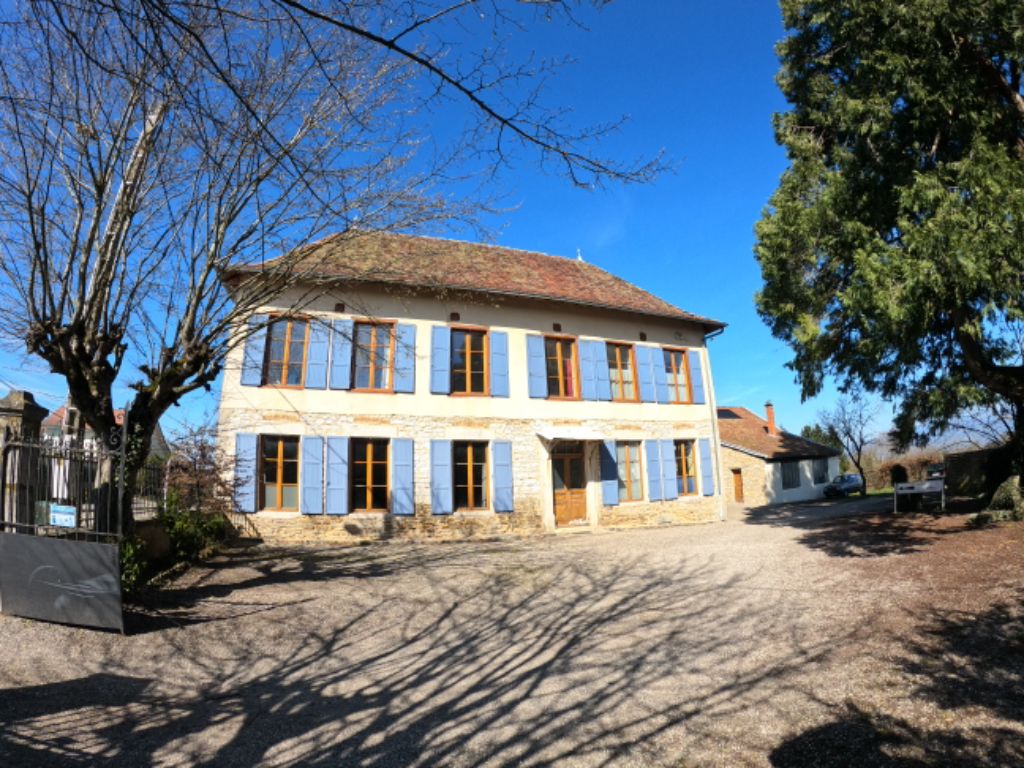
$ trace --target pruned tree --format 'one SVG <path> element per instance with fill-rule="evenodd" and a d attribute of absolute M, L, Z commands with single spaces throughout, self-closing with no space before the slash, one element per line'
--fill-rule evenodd
<path fill-rule="evenodd" d="M 575 1 L 524 4 L 464 0 L 442 4 L 393 0 L 339 3 L 326 0 L 211 0 L 20 0 L 0 9 L 0 293 L 7 313 L 2 331 L 66 379 L 71 400 L 101 440 L 115 432 L 113 389 L 118 381 L 131 387 L 126 478 L 145 462 L 152 433 L 161 415 L 191 391 L 210 386 L 222 370 L 230 341 L 242 342 L 251 310 L 291 287 L 302 285 L 310 298 L 319 290 L 300 246 L 328 231 L 352 238 L 367 230 L 407 230 L 454 219 L 470 222 L 487 196 L 458 201 L 446 194 L 445 181 L 494 170 L 524 151 L 584 186 L 608 181 L 645 181 L 660 170 L 660 159 L 621 165 L 593 154 L 594 142 L 615 125 L 572 129 L 559 109 L 545 108 L 536 86 L 549 67 L 512 63 L 499 43 L 508 33 L 525 31 L 535 15 L 572 17 Z M 430 131 L 433 111 L 462 107 L 466 128 L 446 142 Z M 269 264 L 256 279 L 235 284 L 230 297 L 219 277 L 228 266 Z M 129 486 L 123 515 L 131 528 Z"/>
<path fill-rule="evenodd" d="M 867 474 L 865 470 L 865 457 L 876 437 L 871 430 L 871 426 L 878 413 L 879 407 L 869 403 L 861 393 L 857 392 L 839 397 L 833 409 L 820 411 L 817 420 L 827 433 L 835 436 L 846 456 L 856 469 L 862 480 L 861 494 L 866 496 Z"/>
<path fill-rule="evenodd" d="M 1013 406 L 1019 461 L 1024 464 L 1024 226 L 1024 35 L 1024 5 L 1014 0 L 866 0 L 852 4 L 820 0 L 782 0 L 787 36 L 777 47 L 782 65 L 777 80 L 791 108 L 775 117 L 776 140 L 787 149 L 790 164 L 757 227 L 756 252 L 765 282 L 757 306 L 775 336 L 786 341 L 795 353 L 792 361 L 805 397 L 815 396 L 830 375 L 843 387 L 861 387 L 897 404 L 896 435 L 901 446 L 923 443 L 948 429 L 960 412 L 1002 398 Z"/>

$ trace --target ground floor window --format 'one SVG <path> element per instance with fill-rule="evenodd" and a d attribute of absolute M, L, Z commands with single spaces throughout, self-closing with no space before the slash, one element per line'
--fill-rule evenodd
<path fill-rule="evenodd" d="M 677 471 L 678 495 L 693 495 L 697 493 L 697 486 L 695 460 L 695 440 L 678 440 L 674 442 Z"/>
<path fill-rule="evenodd" d="M 261 440 L 260 507 L 264 509 L 277 510 L 297 510 L 299 503 L 298 476 L 299 470 L 299 437 L 262 436 Z"/>
<path fill-rule="evenodd" d="M 640 441 L 616 442 L 618 477 L 619 501 L 636 501 L 642 499 Z"/>
<path fill-rule="evenodd" d="M 353 438 L 351 442 L 352 460 L 351 507 L 352 511 L 369 512 L 383 512 L 387 510 L 389 490 L 388 453 L 388 439 L 373 439 Z"/>
<path fill-rule="evenodd" d="M 786 490 L 800 487 L 800 482 L 799 461 L 786 461 L 781 463 L 782 473 L 782 488 Z"/>
<path fill-rule="evenodd" d="M 487 443 L 476 441 L 457 441 L 453 443 L 454 487 L 454 503 L 456 509 L 484 509 L 488 508 L 487 487 Z"/>
<path fill-rule="evenodd" d="M 813 459 L 813 481 L 815 485 L 820 485 L 828 483 L 828 460 L 824 458 Z"/>

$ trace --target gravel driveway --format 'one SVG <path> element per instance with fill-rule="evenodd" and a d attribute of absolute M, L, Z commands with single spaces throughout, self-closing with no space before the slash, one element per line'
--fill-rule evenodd
<path fill-rule="evenodd" d="M 970 531 L 959 516 L 829 518 L 835 507 L 815 506 L 759 512 L 714 525 L 553 536 L 500 542 L 279 551 L 259 547 L 236 551 L 180 578 L 153 611 L 132 615 L 128 637 L 0 617 L 0 765 L 237 766 L 264 765 L 385 766 L 963 766 L 1024 764 L 1023 526 Z"/>

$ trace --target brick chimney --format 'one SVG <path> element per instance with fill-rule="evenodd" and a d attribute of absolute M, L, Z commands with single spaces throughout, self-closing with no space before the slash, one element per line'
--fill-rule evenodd
<path fill-rule="evenodd" d="M 766 417 L 768 434 L 772 436 L 777 436 L 778 432 L 776 427 L 775 418 L 774 406 L 771 401 L 767 401 L 765 404 Z"/>

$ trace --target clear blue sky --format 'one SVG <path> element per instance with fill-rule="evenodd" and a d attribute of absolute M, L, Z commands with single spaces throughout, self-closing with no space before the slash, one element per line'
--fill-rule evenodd
<path fill-rule="evenodd" d="M 773 142 L 772 114 L 787 107 L 773 80 L 778 67 L 773 45 L 784 35 L 780 11 L 771 0 L 724 0 L 714 3 L 688 1 L 652 3 L 619 2 L 584 16 L 590 32 L 551 25 L 530 40 L 540 52 L 570 51 L 578 62 L 551 84 L 550 100 L 573 106 L 583 122 L 626 115 L 630 120 L 620 134 L 603 145 L 602 153 L 624 158 L 665 150 L 676 170 L 651 184 L 589 192 L 573 189 L 567 182 L 524 168 L 514 176 L 516 210 L 494 222 L 500 244 L 572 256 L 578 247 L 585 258 L 687 310 L 728 322 L 726 332 L 709 343 L 718 401 L 762 411 L 767 398 L 775 402 L 778 421 L 792 432 L 813 421 L 819 409 L 830 407 L 836 395 L 831 388 L 814 400 L 803 404 L 792 372 L 783 366 L 792 355 L 783 343 L 773 338 L 755 312 L 753 298 L 760 285 L 760 272 L 753 256 L 753 227 L 786 166 L 785 152 Z"/>
<path fill-rule="evenodd" d="M 784 35 L 779 10 L 771 0 L 636 2 L 621 0 L 599 11 L 587 9 L 580 14 L 589 31 L 558 23 L 535 25 L 514 51 L 518 56 L 532 48 L 541 56 L 573 55 L 577 64 L 563 70 L 546 89 L 546 103 L 571 106 L 581 124 L 628 116 L 628 125 L 601 146 L 601 154 L 627 159 L 664 150 L 676 168 L 650 185 L 612 188 L 594 192 L 578 190 L 562 177 L 545 174 L 525 159 L 498 179 L 511 211 L 485 221 L 502 245 L 571 256 L 580 248 L 583 257 L 685 309 L 729 323 L 725 333 L 711 342 L 710 351 L 719 404 L 743 405 L 760 412 L 766 399 L 774 401 L 779 422 L 792 432 L 813 421 L 818 410 L 831 405 L 836 393 L 831 389 L 815 400 L 802 404 L 791 372 L 783 366 L 791 354 L 781 342 L 774 340 L 756 315 L 752 298 L 761 280 L 752 252 L 753 227 L 786 165 L 784 153 L 773 141 L 771 115 L 786 106 L 773 81 L 777 66 L 773 45 Z M 42 363 L 0 355 L 0 385 L 31 389 L 51 409 L 61 403 L 62 380 L 45 374 Z M 217 394 L 196 393 L 164 419 L 165 429 L 175 433 L 183 421 L 197 421 L 214 414 Z M 128 400 L 128 391 L 120 390 L 118 400 Z"/>

